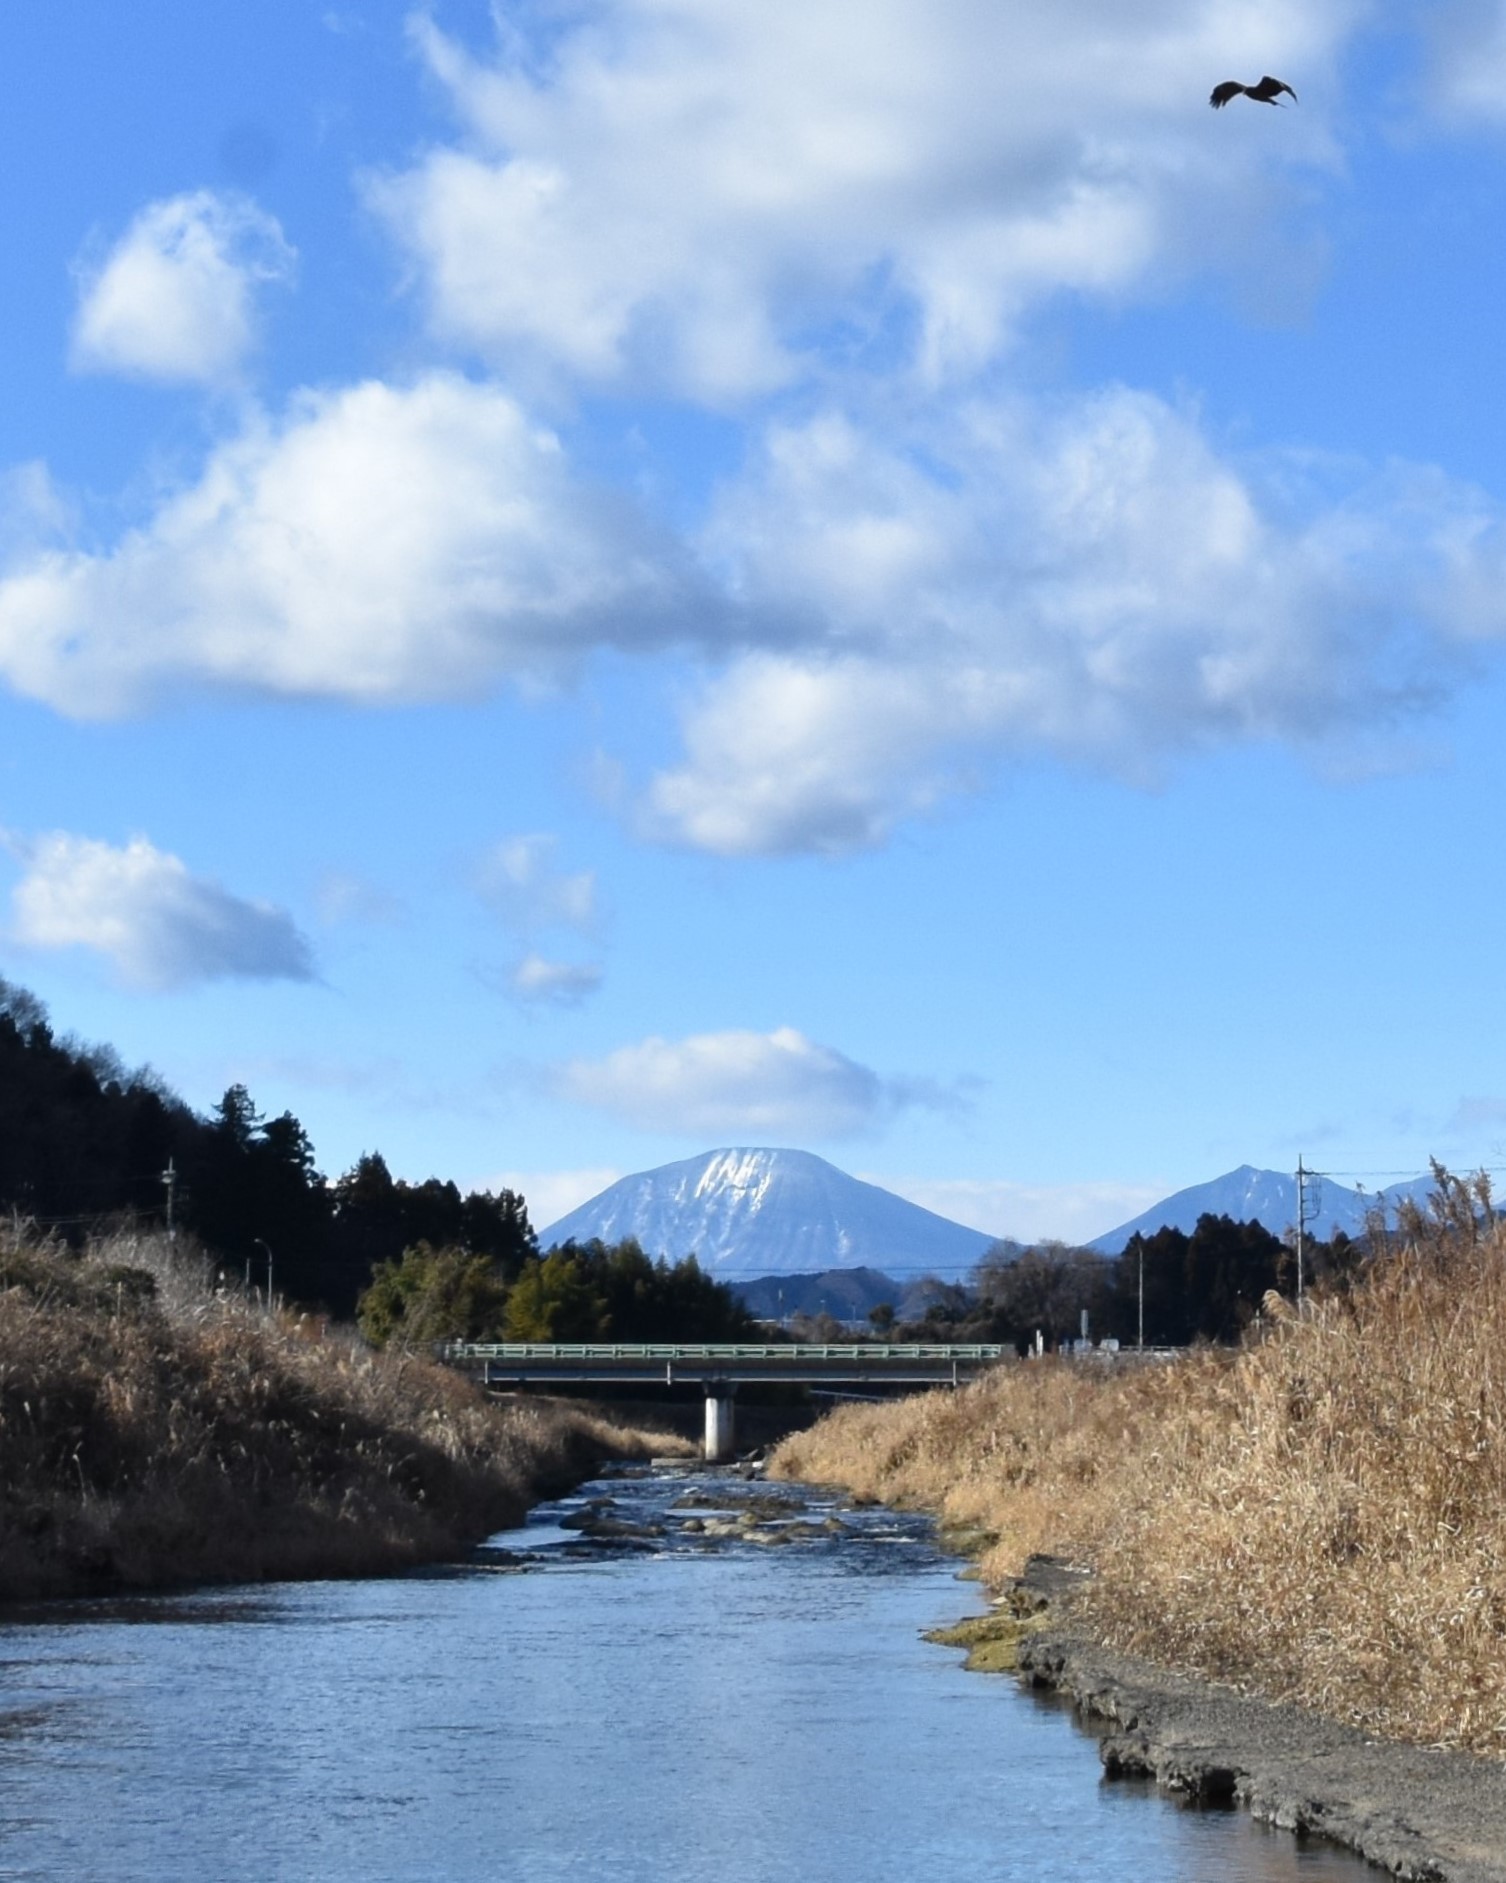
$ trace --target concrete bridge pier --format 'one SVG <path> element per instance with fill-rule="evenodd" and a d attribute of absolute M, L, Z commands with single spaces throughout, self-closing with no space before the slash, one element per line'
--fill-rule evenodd
<path fill-rule="evenodd" d="M 734 1399 L 736 1388 L 735 1383 L 709 1380 L 706 1384 L 704 1458 L 707 1463 L 725 1462 L 734 1455 L 735 1433 Z"/>

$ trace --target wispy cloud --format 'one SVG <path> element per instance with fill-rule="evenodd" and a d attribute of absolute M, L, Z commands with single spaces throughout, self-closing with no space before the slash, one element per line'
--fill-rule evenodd
<path fill-rule="evenodd" d="M 317 889 L 317 906 L 320 920 L 331 926 L 349 924 L 391 925 L 401 921 L 406 910 L 401 899 L 388 890 L 362 876 L 343 871 L 329 871 L 322 877 Z"/>
<path fill-rule="evenodd" d="M 553 928 L 565 928 L 583 935 L 593 935 L 599 924 L 599 897 L 595 874 L 590 871 L 566 871 L 557 866 L 558 841 L 552 834 L 536 833 L 512 836 L 498 842 L 482 857 L 476 872 L 477 890 L 512 931 L 526 935 Z"/>
<path fill-rule="evenodd" d="M 604 978 L 600 964 L 551 960 L 531 951 L 513 965 L 508 974 L 509 987 L 517 998 L 527 1004 L 562 1007 L 576 1006 L 598 991 Z"/>
<path fill-rule="evenodd" d="M 463 1187 L 494 1192 L 509 1190 L 524 1197 L 530 1222 L 536 1231 L 548 1227 L 628 1174 L 613 1165 L 541 1171 L 506 1170 L 488 1173 L 469 1182 Z"/>
<path fill-rule="evenodd" d="M 1449 6 L 1421 9 L 1415 17 L 1428 55 L 1426 94 L 1428 105 L 1447 120 L 1501 127 L 1506 124 L 1506 9 L 1499 0 L 1457 0 Z"/>
<path fill-rule="evenodd" d="M 24 874 L 13 891 L 11 936 L 20 945 L 45 950 L 82 946 L 106 957 L 126 984 L 146 991 L 166 991 L 221 978 L 310 980 L 315 974 L 310 948 L 288 913 L 264 902 L 235 897 L 213 880 L 192 875 L 183 861 L 137 836 L 121 848 L 61 831 L 33 839 L 7 836 L 6 845 L 24 863 Z"/>
<path fill-rule="evenodd" d="M 1453 1113 L 1443 1127 L 1444 1135 L 1450 1139 L 1465 1137 L 1477 1138 L 1488 1133 L 1506 1137 L 1506 1098 L 1483 1095 L 1469 1095 L 1461 1097 Z"/>
<path fill-rule="evenodd" d="M 599 936 L 602 915 L 596 875 L 590 870 L 568 871 L 557 865 L 558 841 L 548 833 L 509 836 L 492 846 L 481 859 L 474 876 L 478 893 L 515 937 L 525 941 L 567 935 L 593 943 Z M 505 970 L 505 986 L 512 997 L 525 1005 L 540 1008 L 574 1007 L 596 993 L 603 982 L 601 962 L 567 958 L 531 946 Z"/>
<path fill-rule="evenodd" d="M 1085 1243 L 1133 1218 L 1167 1194 L 1167 1189 L 1143 1185 L 1094 1182 L 1037 1186 L 1003 1179 L 926 1179 L 864 1172 L 865 1179 L 951 1219 L 1000 1238 L 1007 1237 L 1026 1242 L 1050 1238 L 1072 1243 Z"/>
<path fill-rule="evenodd" d="M 245 197 L 201 191 L 152 203 L 143 209 L 101 260 L 79 264 L 80 299 L 73 327 L 71 357 L 76 371 L 120 373 L 150 380 L 212 384 L 235 377 L 257 340 L 255 290 L 264 284 L 290 280 L 297 260 L 277 221 Z"/>
<path fill-rule="evenodd" d="M 873 1130 L 910 1105 L 955 1109 L 957 1098 L 921 1081 L 887 1078 L 788 1026 L 766 1033 L 738 1030 L 692 1036 L 676 1041 L 654 1036 L 595 1060 L 577 1058 L 555 1069 L 548 1081 L 557 1096 L 608 1113 L 637 1128 L 707 1136 L 738 1136 L 754 1140 L 847 1137 Z"/>

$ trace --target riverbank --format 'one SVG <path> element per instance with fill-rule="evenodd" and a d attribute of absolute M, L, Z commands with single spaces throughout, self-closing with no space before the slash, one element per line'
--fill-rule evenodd
<path fill-rule="evenodd" d="M 1050 1359 L 1002 1366 L 960 1391 L 845 1408 L 778 1449 L 772 1470 L 936 1511 L 944 1522 L 985 1533 L 979 1568 L 998 1587 L 1038 1553 L 1092 1567 L 1083 1610 L 1105 1645 L 1307 1707 L 1370 1734 L 1500 1756 L 1506 1747 L 1506 1229 L 1461 1214 L 1425 1225 L 1409 1247 L 1386 1253 L 1363 1284 L 1294 1311 L 1276 1302 L 1240 1350 L 1196 1349 L 1165 1365 Z"/>
<path fill-rule="evenodd" d="M 597 1409 L 551 1401 L 497 1407 L 465 1380 L 416 1356 L 370 1351 L 355 1337 L 285 1313 L 270 1314 L 220 1285 L 211 1264 L 158 1238 L 117 1238 L 81 1257 L 10 1234 L 0 1240 L 0 1601 L 225 1582 L 383 1574 L 451 1556 L 521 1519 L 532 1502 L 575 1481 L 601 1460 L 686 1448 L 673 1434 L 628 1425 Z"/>
<path fill-rule="evenodd" d="M 1506 1738 L 1506 1248 L 1506 1235 L 1463 1185 L 1448 1185 L 1431 1213 L 1352 1290 L 1293 1309 L 1273 1301 L 1240 1351 L 1195 1350 L 1164 1366 L 1050 1360 L 1005 1366 L 960 1392 L 844 1409 L 778 1449 L 770 1474 L 840 1484 L 858 1496 L 929 1510 L 970 1540 L 985 1582 L 1002 1595 L 1032 1556 L 1056 1557 L 1083 1571 L 1071 1605 L 1071 1647 L 1053 1676 L 1087 1706 L 1105 1655 L 1137 1670 L 1129 1686 L 1140 1693 L 1153 1672 L 1253 1704 L 1290 1708 L 1320 1764 L 1329 1758 L 1329 1729 L 1353 1734 L 1377 1773 L 1392 1771 L 1376 1750 L 1386 1741 L 1403 1767 L 1428 1747 L 1477 1756 L 1439 1796 L 1495 1795 Z M 1506 1876 L 1506 1809 L 1490 1808 L 1483 1849 L 1423 1876 Z M 1020 1644 L 1033 1676 L 1049 1671 L 1041 1635 Z"/>
<path fill-rule="evenodd" d="M 1003 1606 L 1025 1611 L 1033 1621 L 1017 1642 L 1017 1670 L 1027 1683 L 1071 1698 L 1082 1721 L 1099 1735 L 1099 1754 L 1108 1777 L 1148 1776 L 1162 1788 L 1197 1804 L 1241 1806 L 1263 1823 L 1338 1843 L 1409 1883 L 1502 1883 L 1506 1876 L 1506 1766 L 1480 1756 L 1379 1740 L 1290 1704 L 1273 1703 L 1109 1649 L 1074 1622 L 1073 1609 L 1082 1579 L 1051 1560 L 1036 1558 L 1002 1596 Z"/>

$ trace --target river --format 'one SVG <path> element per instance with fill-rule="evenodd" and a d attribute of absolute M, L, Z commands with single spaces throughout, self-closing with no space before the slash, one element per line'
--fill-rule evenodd
<path fill-rule="evenodd" d="M 724 1475 L 665 1471 L 604 1481 L 538 1512 L 473 1565 L 399 1579 L 272 1586 L 41 1609 L 0 1626 L 0 1878 L 95 1883 L 533 1883 L 600 1878 L 622 1883 L 951 1883 L 951 1879 L 1327 1883 L 1378 1875 L 1352 1857 L 1254 1826 L 1243 1814 L 1183 1809 L 1140 1784 L 1103 1782 L 1092 1743 L 1064 1709 L 1005 1678 L 965 1674 L 958 1654 L 919 1637 L 980 1605 L 918 1518 L 846 1509 L 820 1491 L 739 1527 L 741 1499 L 778 1494 Z M 591 1539 L 569 1527 L 607 1496 L 596 1520 L 664 1534 Z M 783 1546 L 751 1540 L 796 1522 Z"/>

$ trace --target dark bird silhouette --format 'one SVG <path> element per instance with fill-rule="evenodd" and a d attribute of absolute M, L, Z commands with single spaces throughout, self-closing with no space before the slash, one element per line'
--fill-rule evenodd
<path fill-rule="evenodd" d="M 1297 102 L 1297 95 L 1292 87 L 1285 82 L 1268 75 L 1261 78 L 1257 85 L 1248 86 L 1236 81 L 1226 81 L 1216 86 L 1210 96 L 1210 103 L 1213 108 L 1220 109 L 1238 95 L 1243 94 L 1258 102 L 1274 105 L 1278 104 L 1278 95 L 1285 92 Z"/>

